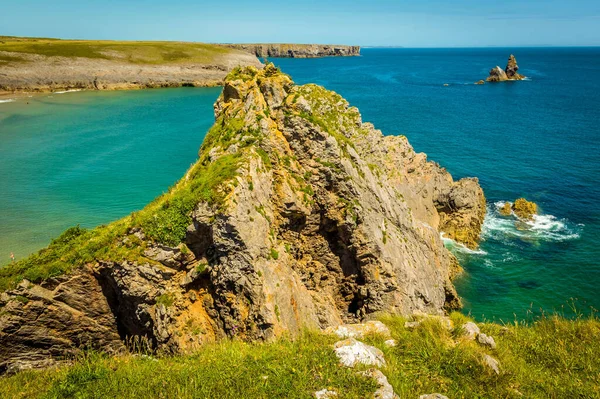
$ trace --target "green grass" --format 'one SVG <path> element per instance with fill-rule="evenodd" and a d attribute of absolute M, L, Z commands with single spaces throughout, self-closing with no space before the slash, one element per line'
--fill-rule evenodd
<path fill-rule="evenodd" d="M 213 344 L 208 344 L 192 355 L 172 356 L 154 358 L 131 355 L 112 357 L 96 353 L 88 353 L 74 360 L 72 364 L 52 369 L 22 372 L 16 375 L 0 378 L 0 397 L 13 398 L 239 398 L 311 398 L 315 391 L 325 388 L 336 390 L 341 398 L 367 398 L 376 390 L 373 383 L 357 376 L 354 370 L 339 366 L 332 349 L 335 338 L 312 332 L 307 332 L 295 342 L 285 338 L 269 343 L 246 343 L 228 340 Z M 368 337 L 364 341 L 383 350 L 387 364 L 382 370 L 400 397 L 416 398 L 425 393 L 438 392 L 454 398 L 600 398 L 600 322 L 593 317 L 568 320 L 558 317 L 544 317 L 528 324 L 520 323 L 510 325 L 488 324 L 479 325 L 483 332 L 494 336 L 498 345 L 496 350 L 487 349 L 474 342 L 460 339 L 458 331 L 449 332 L 434 320 L 426 321 L 413 331 L 404 328 L 405 318 L 388 316 L 382 319 L 390 328 L 399 345 L 392 348 L 385 347 L 383 337 Z M 500 361 L 502 373 L 497 376 L 481 364 L 482 354 L 489 354 Z M 458 326 L 468 319 L 457 313 L 450 316 Z"/>
<path fill-rule="evenodd" d="M 99 59 L 123 61 L 136 64 L 161 64 L 184 63 L 209 63 L 234 50 L 221 46 L 201 43 L 183 42 L 173 42 L 113 41 L 66 40 L 35 38 L 0 37 L 0 51 L 5 51 L 27 55 L 34 54 L 50 57 L 80 57 L 92 59 Z M 24 62 L 23 58 L 5 55 L 0 55 L 0 64 Z"/>

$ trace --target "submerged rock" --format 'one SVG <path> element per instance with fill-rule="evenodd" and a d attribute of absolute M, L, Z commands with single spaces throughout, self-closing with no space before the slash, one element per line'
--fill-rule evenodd
<path fill-rule="evenodd" d="M 484 80 L 480 80 L 474 83 L 477 85 L 481 85 L 485 84 L 485 81 Z"/>
<path fill-rule="evenodd" d="M 525 79 L 525 76 L 519 74 L 518 71 L 519 68 L 516 59 L 512 53 L 509 57 L 506 68 L 504 70 L 498 66 L 490 70 L 489 76 L 485 81 L 492 82 L 498 82 L 516 80 L 521 80 Z"/>
<path fill-rule="evenodd" d="M 296 337 L 305 327 L 322 329 L 360 322 L 378 312 L 442 314 L 460 303 L 450 278 L 457 272 L 456 260 L 444 246 L 439 233 L 470 246 L 476 246 L 485 212 L 485 198 L 476 178 L 456 180 L 443 168 L 414 151 L 404 136 L 382 135 L 339 95 L 313 84 L 299 86 L 269 63 L 263 70 L 252 67 L 234 70 L 227 78 L 224 89 L 214 107 L 216 121 L 200 149 L 199 160 L 172 190 L 127 221 L 127 228 L 115 227 L 114 251 L 91 251 L 88 241 L 78 243 L 80 252 L 96 254 L 83 265 L 74 264 L 66 275 L 6 291 L 0 298 L 0 367 L 6 368 L 17 361 L 38 362 L 68 356 L 84 347 L 116 351 L 122 350 L 126 341 L 143 338 L 153 350 L 170 353 L 191 351 L 206 342 L 234 336 L 246 340 L 267 339 L 288 334 Z M 51 256 L 33 259 L 39 263 Z"/>

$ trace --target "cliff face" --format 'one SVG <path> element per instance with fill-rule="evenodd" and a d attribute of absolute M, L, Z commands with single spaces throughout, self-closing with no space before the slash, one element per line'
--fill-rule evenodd
<path fill-rule="evenodd" d="M 222 84 L 224 77 L 236 66 L 261 66 L 260 62 L 255 56 L 243 51 L 200 43 L 160 42 L 75 41 L 50 39 L 4 38 L 0 37 L 0 92 L 47 91 L 78 89 L 103 90 L 190 86 L 214 86 Z"/>
<path fill-rule="evenodd" d="M 300 44 L 232 44 L 225 46 L 249 52 L 261 58 L 266 57 L 301 58 L 311 58 L 333 56 L 360 56 L 360 46 L 334 45 Z"/>
<path fill-rule="evenodd" d="M 414 151 L 404 136 L 383 136 L 340 96 L 315 85 L 297 86 L 270 63 L 262 71 L 252 67 L 234 70 L 227 78 L 223 92 L 215 105 L 216 122 L 202 145 L 199 161 L 172 190 L 135 215 L 81 237 L 57 240 L 79 254 L 95 251 L 93 256 L 83 256 L 82 265 L 63 275 L 32 281 L 24 280 L 0 296 L 0 366 L 5 370 L 44 365 L 87 346 L 108 351 L 125 350 L 126 343 L 141 340 L 157 350 L 168 352 L 190 351 L 205 342 L 229 336 L 245 339 L 266 339 L 288 333 L 295 336 L 303 327 L 322 328 L 372 317 L 380 311 L 407 314 L 417 311 L 439 314 L 460 304 L 450 278 L 457 272 L 456 259 L 446 250 L 440 238 L 440 231 L 469 245 L 476 245 L 485 211 L 485 199 L 476 179 L 455 180 L 442 168 Z M 66 259 L 67 250 L 50 247 L 29 262 Z"/>

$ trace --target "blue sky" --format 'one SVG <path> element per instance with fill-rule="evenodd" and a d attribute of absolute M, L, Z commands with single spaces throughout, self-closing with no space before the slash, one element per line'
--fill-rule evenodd
<path fill-rule="evenodd" d="M 0 0 L 0 35 L 95 39 L 143 40 L 176 40 L 214 42 L 262 42 L 325 43 L 418 47 L 572 45 L 600 45 L 600 0 L 507 0 L 500 2 L 477 0 L 396 0 L 346 1 L 332 0 L 276 1 L 270 0 L 234 1 L 170 0 Z"/>

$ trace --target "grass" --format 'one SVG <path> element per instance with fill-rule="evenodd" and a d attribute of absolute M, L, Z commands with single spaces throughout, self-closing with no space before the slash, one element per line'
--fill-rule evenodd
<path fill-rule="evenodd" d="M 296 342 L 283 338 L 270 343 L 245 343 L 237 340 L 208 344 L 192 355 L 159 357 L 129 355 L 114 357 L 96 353 L 86 353 L 69 365 L 52 369 L 22 372 L 16 375 L 0 378 L 0 398 L 108 398 L 312 398 L 315 391 L 325 388 L 336 390 L 341 398 L 368 398 L 375 389 L 373 383 L 356 375 L 354 370 L 338 366 L 332 348 L 335 338 L 314 332 L 306 332 Z M 383 337 L 368 337 L 364 341 L 383 350 L 387 364 L 382 370 L 400 397 L 415 398 L 426 393 L 438 392 L 454 398 L 600 398 L 600 322 L 594 317 L 569 320 L 554 316 L 540 318 L 530 324 L 518 323 L 504 326 L 497 324 L 480 324 L 482 331 L 494 337 L 499 347 L 495 350 L 487 349 L 474 342 L 461 339 L 458 331 L 449 332 L 433 319 L 424 322 L 414 330 L 404 328 L 405 319 L 394 315 L 381 319 L 389 326 L 399 345 L 391 348 L 385 347 Z M 502 373 L 497 376 L 482 365 L 481 358 L 486 353 L 500 360 Z M 450 316 L 457 326 L 468 320 L 465 316 L 455 313 Z"/>
<path fill-rule="evenodd" d="M 34 54 L 50 57 L 79 57 L 91 59 L 100 59 L 122 61 L 137 64 L 163 64 L 186 63 L 209 63 L 234 50 L 222 46 L 200 43 L 185 42 L 137 41 L 102 41 L 80 40 L 66 40 L 39 38 L 20 38 L 2 36 L 0 40 L 0 51 L 30 55 Z M 0 65 L 11 63 L 25 62 L 24 57 L 0 55 Z"/>

